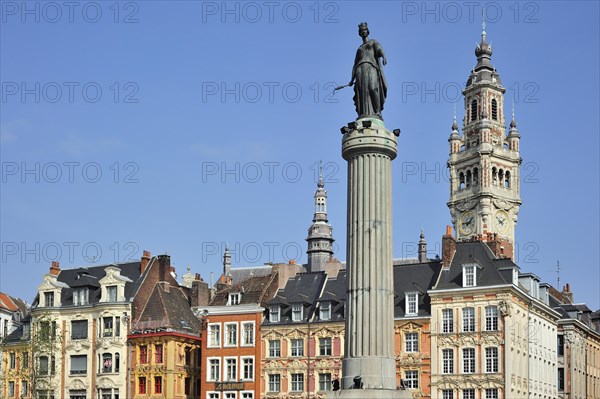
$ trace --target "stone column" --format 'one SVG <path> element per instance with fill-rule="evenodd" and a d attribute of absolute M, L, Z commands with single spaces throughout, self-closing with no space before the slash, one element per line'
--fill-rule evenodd
<path fill-rule="evenodd" d="M 394 295 L 392 265 L 392 186 L 391 161 L 397 156 L 397 137 L 383 125 L 380 119 L 369 118 L 358 120 L 349 127 L 342 140 L 342 155 L 348 164 L 347 211 L 347 305 L 345 352 L 343 363 L 341 391 L 336 392 L 330 397 L 390 398 L 403 397 L 404 392 L 397 391 L 393 323 Z M 360 377 L 363 389 L 352 389 L 355 377 Z"/>

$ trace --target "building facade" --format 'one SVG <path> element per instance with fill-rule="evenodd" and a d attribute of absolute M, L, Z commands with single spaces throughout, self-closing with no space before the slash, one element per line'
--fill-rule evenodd
<path fill-rule="evenodd" d="M 279 283 L 277 274 L 250 277 L 236 284 L 232 284 L 229 278 L 225 284 L 219 284 L 208 305 L 195 307 L 194 312 L 201 321 L 205 339 L 202 345 L 202 354 L 200 378 L 201 382 L 200 397 L 208 399 L 257 399 L 260 394 L 261 357 L 262 345 L 260 338 L 260 329 L 264 310 L 263 305 L 275 292 Z"/>

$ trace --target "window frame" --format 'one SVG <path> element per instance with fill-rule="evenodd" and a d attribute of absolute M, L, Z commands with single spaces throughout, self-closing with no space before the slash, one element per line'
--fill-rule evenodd
<path fill-rule="evenodd" d="M 294 303 L 291 305 L 292 309 L 292 322 L 302 322 L 304 318 L 304 306 L 300 303 Z"/>
<path fill-rule="evenodd" d="M 281 374 L 268 374 L 268 388 L 267 392 L 281 392 Z M 276 388 L 277 389 L 272 389 L 272 387 Z"/>
<path fill-rule="evenodd" d="M 224 363 L 223 372 L 223 376 L 222 381 L 234 382 L 238 381 L 238 358 L 229 356 L 223 358 Z"/>
<path fill-rule="evenodd" d="M 236 322 L 224 322 L 224 338 L 223 347 L 237 347 L 239 340 L 238 332 L 239 334 L 238 323 Z M 235 333 L 232 335 L 232 331 Z M 233 338 L 233 340 L 230 339 Z"/>
<path fill-rule="evenodd" d="M 475 308 L 473 307 L 466 307 L 462 308 L 462 332 L 475 332 L 476 330 L 476 315 Z M 472 314 L 468 315 L 466 311 L 468 311 Z"/>
<path fill-rule="evenodd" d="M 319 356 L 332 356 L 333 350 L 333 345 L 332 338 L 330 337 L 323 337 L 319 339 Z"/>
<path fill-rule="evenodd" d="M 304 373 L 291 373 L 290 376 L 290 392 L 304 392 L 305 382 Z"/>
<path fill-rule="evenodd" d="M 255 346 L 255 344 L 256 338 L 255 340 L 256 331 L 255 322 L 253 321 L 247 321 L 239 323 L 241 324 L 240 334 L 241 332 L 241 339 L 240 346 L 248 347 Z M 251 342 L 246 341 L 247 335 L 246 326 L 251 326 Z"/>
<path fill-rule="evenodd" d="M 417 370 L 405 370 L 404 373 L 404 378 L 403 382 L 406 389 L 419 389 L 419 371 Z M 409 374 L 410 372 L 410 376 L 409 378 Z"/>
<path fill-rule="evenodd" d="M 498 306 L 494 305 L 490 305 L 485 307 L 485 331 L 499 331 L 499 311 Z M 488 314 L 488 309 L 490 311 Z"/>
<path fill-rule="evenodd" d="M 240 369 L 240 380 L 245 381 L 254 381 L 255 379 L 255 357 L 253 356 L 241 356 L 240 359 L 241 366 Z M 251 367 L 251 376 L 247 378 L 247 371 L 246 369 L 249 365 L 245 362 L 249 360 L 250 362 L 251 363 L 249 367 Z"/>
<path fill-rule="evenodd" d="M 221 348 L 221 323 L 209 323 L 207 327 L 208 337 L 207 348 Z"/>
<path fill-rule="evenodd" d="M 490 374 L 499 373 L 499 352 L 498 347 L 485 347 L 484 354 L 485 352 L 485 373 Z"/>
<path fill-rule="evenodd" d="M 272 323 L 276 323 L 280 322 L 281 318 L 281 312 L 280 314 L 281 309 L 280 305 L 270 305 L 269 310 L 269 322 Z"/>
<path fill-rule="evenodd" d="M 463 366 L 463 374 L 472 374 L 476 373 L 476 349 L 471 347 L 467 347 L 469 348 L 462 348 Z M 469 351 L 469 357 L 466 356 L 466 351 Z M 468 365 L 469 366 L 467 369 L 467 361 L 469 362 Z"/>
<path fill-rule="evenodd" d="M 303 338 L 299 338 L 297 339 L 290 339 L 290 357 L 303 357 L 304 355 L 304 340 Z"/>
<path fill-rule="evenodd" d="M 419 298 L 418 292 L 407 292 L 405 295 L 405 315 L 410 316 L 414 316 L 418 315 L 418 296 Z M 414 310 L 411 309 L 412 305 L 414 306 Z"/>
<path fill-rule="evenodd" d="M 442 367 L 441 374 L 454 374 L 454 349 L 450 348 L 443 348 L 442 351 Z"/>
<path fill-rule="evenodd" d="M 476 287 L 477 266 L 478 265 L 470 263 L 472 264 L 464 264 L 463 267 L 463 287 L 467 288 L 470 287 Z"/>
<path fill-rule="evenodd" d="M 271 358 L 276 358 L 281 357 L 281 340 L 279 339 L 273 339 L 268 341 L 269 344 L 268 349 L 269 350 L 268 357 Z"/>
<path fill-rule="evenodd" d="M 221 357 L 207 357 L 207 381 L 217 381 L 221 380 Z"/>
<path fill-rule="evenodd" d="M 451 308 L 441 309 L 442 315 L 442 333 L 454 333 L 454 309 Z"/>
<path fill-rule="evenodd" d="M 332 305 L 330 301 L 321 301 L 319 305 L 319 320 L 327 321 L 331 320 L 332 312 L 331 313 Z"/>
<path fill-rule="evenodd" d="M 409 331 L 405 332 L 404 336 L 405 342 L 405 352 L 410 353 L 414 353 L 419 351 L 419 332 Z M 410 340 L 409 338 L 410 335 Z M 414 335 L 414 340 L 413 338 Z"/>

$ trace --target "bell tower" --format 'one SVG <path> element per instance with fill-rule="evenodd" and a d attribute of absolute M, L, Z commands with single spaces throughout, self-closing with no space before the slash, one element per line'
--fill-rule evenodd
<path fill-rule="evenodd" d="M 309 228 L 306 240 L 308 244 L 307 255 L 308 260 L 307 267 L 308 272 L 324 271 L 327 264 L 333 254 L 333 243 L 332 226 L 328 223 L 327 210 L 327 193 L 324 187 L 324 183 L 322 171 L 322 166 L 320 163 L 319 170 L 319 179 L 317 185 L 317 189 L 314 196 L 314 210 L 313 223 Z"/>
<path fill-rule="evenodd" d="M 448 140 L 450 145 L 450 157 L 448 163 L 450 171 L 450 199 L 448 203 L 457 240 L 476 240 L 488 242 L 491 248 L 498 256 L 513 257 L 517 217 L 521 201 L 520 197 L 519 174 L 521 159 L 519 151 L 520 136 L 517 129 L 513 113 L 509 131 L 507 136 L 504 109 L 504 94 L 506 90 L 502 85 L 499 75 L 491 63 L 492 49 L 491 43 L 487 43 L 484 20 L 480 44 L 475 49 L 477 63 L 470 75 L 463 93 L 464 104 L 463 133 L 460 137 L 455 115 L 451 134 Z"/>

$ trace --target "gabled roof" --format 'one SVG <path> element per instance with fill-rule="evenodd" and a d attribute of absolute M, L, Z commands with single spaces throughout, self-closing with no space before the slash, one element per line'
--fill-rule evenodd
<path fill-rule="evenodd" d="M 512 283 L 509 267 L 518 267 L 511 261 L 505 259 L 498 261 L 485 242 L 456 242 L 456 252 L 452 260 L 450 267 L 442 270 L 438 283 L 433 290 L 437 290 L 462 288 L 463 265 L 468 264 L 475 264 L 479 267 L 476 272 L 476 287 L 510 284 Z"/>
<path fill-rule="evenodd" d="M 167 282 L 158 282 L 154 287 L 152 293 L 149 297 L 139 318 L 132 326 L 132 334 L 148 332 L 176 332 L 189 335 L 200 335 L 201 327 L 201 323 L 191 310 L 188 298 L 182 289 L 172 286 Z"/>
<path fill-rule="evenodd" d="M 224 306 L 228 305 L 229 293 L 241 293 L 240 305 L 251 304 L 257 304 L 261 306 L 272 297 L 277 286 L 277 274 L 269 274 L 267 275 L 250 277 L 240 282 L 229 285 L 218 291 L 210 302 L 210 306 Z"/>
<path fill-rule="evenodd" d="M 7 294 L 0 292 L 0 309 L 4 309 L 6 311 L 13 313 L 17 312 L 21 314 L 21 317 L 25 317 L 28 313 L 28 307 L 26 303 L 22 300 L 18 298 L 13 297 Z"/>

